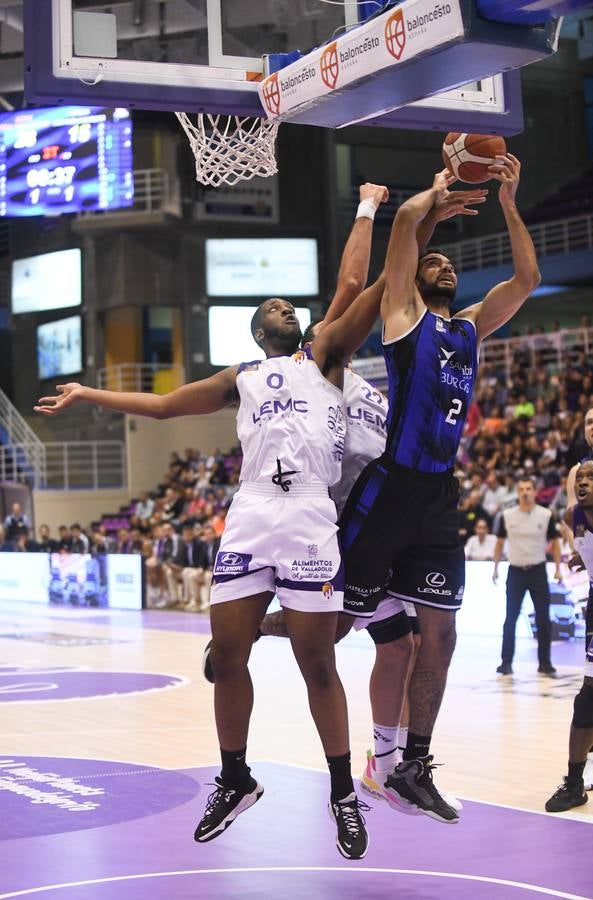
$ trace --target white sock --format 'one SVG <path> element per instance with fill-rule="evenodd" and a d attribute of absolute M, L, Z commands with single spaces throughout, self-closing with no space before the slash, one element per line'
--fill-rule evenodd
<path fill-rule="evenodd" d="M 373 723 L 375 755 L 375 761 L 377 772 L 389 772 L 395 765 L 395 752 L 397 748 L 399 726 L 386 726 Z"/>
<path fill-rule="evenodd" d="M 408 733 L 408 726 L 402 726 L 400 725 L 399 729 L 398 744 L 398 748 L 402 750 L 402 751 L 406 749 Z"/>

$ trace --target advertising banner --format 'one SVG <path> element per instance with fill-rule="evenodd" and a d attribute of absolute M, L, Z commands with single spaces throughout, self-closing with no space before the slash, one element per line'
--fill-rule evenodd
<path fill-rule="evenodd" d="M 405 0 L 399 6 L 358 27 L 265 78 L 258 87 L 260 98 L 269 119 L 281 118 L 294 109 L 302 110 L 306 104 L 312 104 L 319 98 L 373 74 L 413 58 L 463 36 L 464 29 L 459 0 Z"/>

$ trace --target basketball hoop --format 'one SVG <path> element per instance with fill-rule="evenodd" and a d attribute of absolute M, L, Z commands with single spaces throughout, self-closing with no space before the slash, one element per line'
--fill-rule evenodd
<path fill-rule="evenodd" d="M 276 174 L 275 144 L 279 123 L 262 118 L 241 118 L 237 116 L 198 114 L 196 126 L 183 111 L 175 113 L 184 129 L 195 157 L 197 182 L 217 187 L 225 183 L 231 185 L 257 176 L 266 177 Z"/>

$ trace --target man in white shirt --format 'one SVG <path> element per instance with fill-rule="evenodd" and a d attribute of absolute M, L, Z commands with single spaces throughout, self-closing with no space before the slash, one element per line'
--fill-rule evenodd
<path fill-rule="evenodd" d="M 552 542 L 553 557 L 556 565 L 555 579 L 561 581 L 560 561 L 561 557 L 560 534 L 549 509 L 535 504 L 535 483 L 530 478 L 521 478 L 517 484 L 519 505 L 503 512 L 497 531 L 497 540 L 495 549 L 493 581 L 497 584 L 499 564 L 505 540 L 509 542 L 509 568 L 506 587 L 507 609 L 503 632 L 502 661 L 496 672 L 503 675 L 512 674 L 512 663 L 515 647 L 515 627 L 526 591 L 530 593 L 535 609 L 538 647 L 539 673 L 552 676 L 557 673 L 550 660 L 550 632 L 549 609 L 550 596 L 545 564 L 548 541 Z"/>
<path fill-rule="evenodd" d="M 488 524 L 485 519 L 480 519 L 476 522 L 475 529 L 475 533 L 468 540 L 465 545 L 465 555 L 467 560 L 476 561 L 493 561 L 496 544 L 496 536 L 489 533 Z"/>
<path fill-rule="evenodd" d="M 135 507 L 134 512 L 137 517 L 142 520 L 148 520 L 152 516 L 154 509 L 154 500 L 149 496 L 148 492 L 145 491 L 140 494 L 140 498 Z"/>

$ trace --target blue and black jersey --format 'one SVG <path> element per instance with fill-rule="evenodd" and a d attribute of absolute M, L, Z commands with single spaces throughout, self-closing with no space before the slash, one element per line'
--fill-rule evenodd
<path fill-rule="evenodd" d="M 468 319 L 457 317 L 448 319 L 427 310 L 411 330 L 400 338 L 384 343 L 383 348 L 387 366 L 389 385 L 388 392 L 389 406 L 386 454 L 396 463 L 422 472 L 439 473 L 453 469 L 475 383 L 478 361 L 477 339 L 475 325 Z"/>

